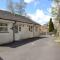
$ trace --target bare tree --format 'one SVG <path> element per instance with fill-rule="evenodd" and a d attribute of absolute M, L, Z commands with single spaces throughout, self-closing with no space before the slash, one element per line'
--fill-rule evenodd
<path fill-rule="evenodd" d="M 25 10 L 26 4 L 24 1 L 25 0 L 20 0 L 18 1 L 20 2 L 16 3 L 15 8 L 16 13 L 20 15 L 25 15 L 26 14 Z"/>
<path fill-rule="evenodd" d="M 58 19 L 56 20 L 60 20 L 60 0 L 54 0 L 52 1 L 56 4 L 55 7 L 52 7 L 52 15 L 53 15 Z"/>
<path fill-rule="evenodd" d="M 26 8 L 26 2 L 25 4 L 24 0 L 18 0 L 15 4 L 13 0 L 6 0 L 7 2 L 7 7 L 8 11 L 10 11 L 12 13 L 20 15 L 26 15 L 25 6 Z M 19 1 L 19 2 L 18 3 L 18 1 Z"/>
<path fill-rule="evenodd" d="M 54 18 L 55 20 L 55 24 L 54 22 L 55 28 L 57 31 L 57 36 L 60 36 L 59 33 L 60 35 L 60 27 L 59 29 L 60 25 L 60 0 L 54 0 L 52 1 L 56 4 L 54 8 L 56 10 L 52 11 L 52 13 L 56 13 L 54 17 L 56 18 Z"/>
<path fill-rule="evenodd" d="M 14 13 L 14 5 L 12 0 L 7 0 L 7 7 L 8 11 L 11 11 L 9 12 Z"/>

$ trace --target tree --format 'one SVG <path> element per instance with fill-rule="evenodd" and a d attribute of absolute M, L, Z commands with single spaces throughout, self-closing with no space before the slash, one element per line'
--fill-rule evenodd
<path fill-rule="evenodd" d="M 55 20 L 55 30 L 54 31 L 55 33 L 57 33 L 57 36 L 59 36 L 59 33 L 58 32 L 60 32 L 60 28 L 59 27 L 60 27 L 60 0 L 52 0 L 56 4 L 55 7 L 53 7 L 56 10 L 54 12 L 52 11 L 52 15 L 53 15 L 53 13 L 56 13 L 56 14 L 54 14 L 54 17 L 55 17 L 54 20 Z M 58 23 L 56 23 L 57 21 Z M 57 14 L 56 11 L 57 11 Z M 53 10 L 53 9 L 52 9 Z"/>
<path fill-rule="evenodd" d="M 52 21 L 52 18 L 50 18 L 49 25 L 49 32 L 53 32 L 54 30 L 54 25 Z"/>
<path fill-rule="evenodd" d="M 14 13 L 14 5 L 12 0 L 7 0 L 7 10 L 11 12 L 12 13 Z"/>
<path fill-rule="evenodd" d="M 52 0 L 58 4 L 60 1 L 60 0 Z"/>
<path fill-rule="evenodd" d="M 60 0 L 52 0 L 55 4 L 54 8 L 53 6 L 52 9 L 52 14 L 56 19 L 57 20 L 59 21 L 60 19 Z"/>
<path fill-rule="evenodd" d="M 15 5 L 15 12 L 20 15 L 25 15 L 26 14 L 25 10 L 26 4 L 24 1 L 25 0 L 20 0 L 18 4 L 17 2 Z"/>
<path fill-rule="evenodd" d="M 15 2 L 12 0 L 6 0 L 7 2 L 7 7 L 8 11 L 10 11 L 12 13 L 19 15 L 25 15 L 26 13 L 25 12 L 26 2 L 25 4 L 24 0 L 19 0 L 16 2 Z"/>

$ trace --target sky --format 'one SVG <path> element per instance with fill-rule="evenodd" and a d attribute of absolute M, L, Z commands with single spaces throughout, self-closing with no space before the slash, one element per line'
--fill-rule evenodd
<path fill-rule="evenodd" d="M 51 17 L 51 13 L 50 15 L 52 2 L 51 0 L 23 0 L 27 3 L 26 8 L 27 9 L 25 9 L 28 16 L 30 16 L 31 19 L 36 22 L 42 25 L 48 23 L 48 22 Z M 0 0 L 0 9 L 3 10 L 7 10 L 6 5 L 6 0 Z M 17 0 L 14 0 L 15 3 Z"/>

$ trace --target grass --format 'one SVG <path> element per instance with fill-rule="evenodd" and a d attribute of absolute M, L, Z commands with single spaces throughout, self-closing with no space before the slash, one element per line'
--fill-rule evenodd
<path fill-rule="evenodd" d="M 55 37 L 54 41 L 55 39 L 55 42 L 60 43 L 60 37 Z"/>

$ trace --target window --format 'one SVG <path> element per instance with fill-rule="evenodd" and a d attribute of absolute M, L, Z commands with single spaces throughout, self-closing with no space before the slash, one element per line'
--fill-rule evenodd
<path fill-rule="evenodd" d="M 0 23 L 0 32 L 7 32 L 8 30 L 8 28 L 7 25 L 8 27 L 7 23 Z"/>
<path fill-rule="evenodd" d="M 31 31 L 32 33 L 33 27 L 31 26 L 29 26 L 29 31 Z"/>
<path fill-rule="evenodd" d="M 30 25 L 29 27 L 29 32 L 30 30 Z"/>
<path fill-rule="evenodd" d="M 21 31 L 21 25 L 19 25 L 19 31 Z"/>
<path fill-rule="evenodd" d="M 15 33 L 18 33 L 18 27 L 19 26 L 15 25 Z"/>
<path fill-rule="evenodd" d="M 33 29 L 33 28 L 31 25 L 30 29 L 31 27 L 31 33 Z"/>

